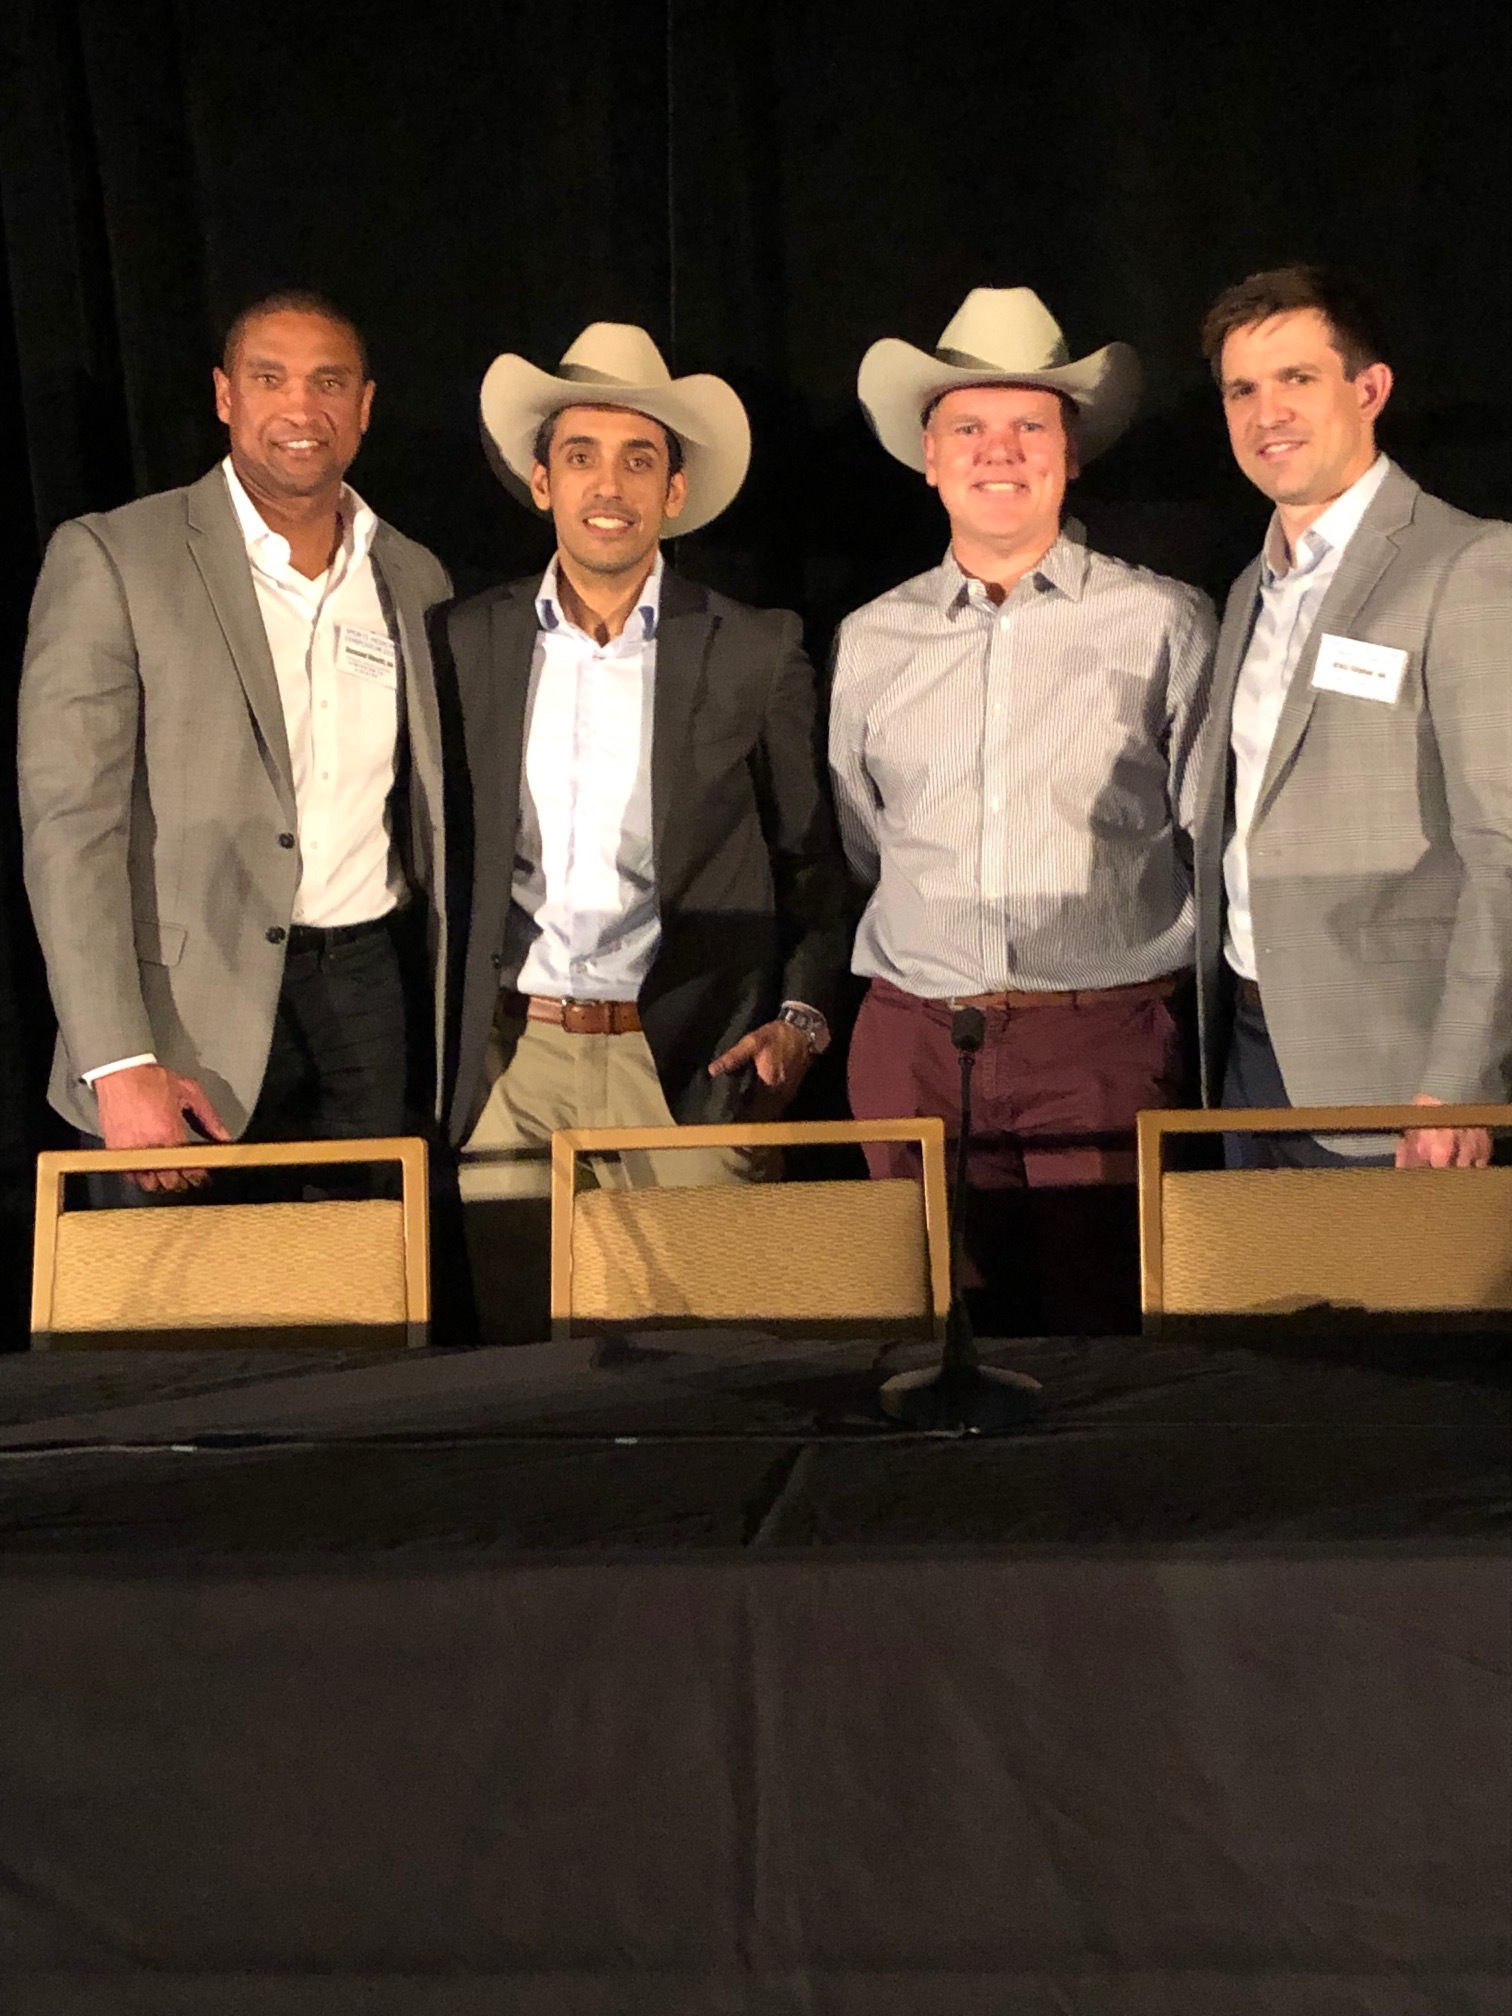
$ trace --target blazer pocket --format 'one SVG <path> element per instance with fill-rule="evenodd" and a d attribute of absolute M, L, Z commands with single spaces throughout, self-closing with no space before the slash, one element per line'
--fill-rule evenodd
<path fill-rule="evenodd" d="M 168 922 L 138 924 L 135 935 L 137 956 L 140 962 L 170 967 L 179 963 L 186 940 L 186 931 L 184 927 Z"/>
<path fill-rule="evenodd" d="M 1419 963 L 1442 962 L 1447 955 L 1452 932 L 1452 922 L 1441 919 L 1405 919 L 1362 927 L 1359 934 L 1360 957 L 1368 963 Z"/>

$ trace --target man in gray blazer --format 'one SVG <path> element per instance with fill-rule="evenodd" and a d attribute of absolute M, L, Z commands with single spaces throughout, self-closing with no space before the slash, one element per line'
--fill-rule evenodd
<path fill-rule="evenodd" d="M 1245 1106 L 1504 1100 L 1512 1083 L 1512 526 L 1472 518 L 1425 493 L 1375 447 L 1375 426 L 1393 385 L 1369 301 L 1353 282 L 1320 268 L 1290 267 L 1255 275 L 1220 296 L 1204 322 L 1204 348 L 1219 384 L 1236 461 L 1276 507 L 1262 553 L 1230 593 L 1218 649 L 1197 829 L 1198 964 L 1205 1091 L 1210 1103 Z M 1370 1160 L 1371 1136 L 1324 1143 L 1303 1137 L 1230 1140 L 1230 1160 L 1252 1166 Z M 1394 1153 L 1397 1165 L 1476 1166 L 1490 1159 L 1484 1131 L 1426 1127 L 1406 1134 Z"/>
<path fill-rule="evenodd" d="M 19 754 L 26 879 L 59 1025 L 50 1101 L 83 1132 L 117 1148 L 179 1145 L 195 1139 L 356 1137 L 404 1132 L 406 1036 L 400 939 L 429 937 L 438 1083 L 443 945 L 440 731 L 425 632 L 426 612 L 450 591 L 432 554 L 381 523 L 343 479 L 368 425 L 374 390 L 360 333 L 324 298 L 301 292 L 268 297 L 237 319 L 214 377 L 217 412 L 230 431 L 227 460 L 195 484 L 61 525 L 49 545 L 33 605 L 20 698 Z M 168 1172 L 141 1187 L 182 1190 L 195 1173 Z M 421 934 L 410 892 L 421 891 L 429 929 Z"/>

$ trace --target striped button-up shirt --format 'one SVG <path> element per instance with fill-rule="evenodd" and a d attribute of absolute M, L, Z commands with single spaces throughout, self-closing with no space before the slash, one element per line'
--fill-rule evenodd
<path fill-rule="evenodd" d="M 1233 825 L 1223 860 L 1227 906 L 1225 957 L 1236 973 L 1257 980 L 1249 886 L 1248 835 L 1284 702 L 1297 665 L 1346 548 L 1391 466 L 1381 454 L 1369 469 L 1301 534 L 1293 557 L 1277 518 L 1271 520 L 1262 553 L 1260 588 L 1253 629 L 1235 689 L 1231 735 L 1234 764 Z"/>
<path fill-rule="evenodd" d="M 845 848 L 854 873 L 873 890 L 857 936 L 853 969 L 929 999 L 995 991 L 1097 988 L 1143 981 L 1191 964 L 1193 950 L 1190 830 L 1197 782 L 1194 755 L 1206 707 L 1216 623 L 1200 591 L 1088 550 L 1072 526 L 998 605 L 952 556 L 848 617 L 837 638 L 830 757 Z"/>

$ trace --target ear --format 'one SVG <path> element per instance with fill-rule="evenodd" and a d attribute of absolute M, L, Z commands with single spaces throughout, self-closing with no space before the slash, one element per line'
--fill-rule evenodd
<path fill-rule="evenodd" d="M 683 511 L 687 495 L 687 481 L 685 472 L 680 470 L 669 478 L 665 503 L 663 509 L 663 519 L 676 519 Z"/>
<path fill-rule="evenodd" d="M 1360 406 L 1362 417 L 1373 422 L 1385 407 L 1394 384 L 1393 375 L 1389 366 L 1379 361 L 1362 368 L 1353 381 Z"/>
<path fill-rule="evenodd" d="M 922 446 L 924 459 L 926 480 L 931 487 L 938 487 L 934 437 L 931 430 L 927 426 L 922 432 Z"/>
<path fill-rule="evenodd" d="M 212 373 L 215 397 L 215 408 L 218 419 L 224 424 L 229 424 L 230 420 L 231 383 L 224 371 L 216 366 Z"/>
<path fill-rule="evenodd" d="M 551 498 L 549 473 L 545 465 L 535 462 L 532 467 L 529 483 L 530 494 L 539 509 L 544 512 L 549 512 L 551 508 Z"/>
<path fill-rule="evenodd" d="M 359 432 L 365 435 L 369 425 L 375 390 L 375 382 L 368 379 L 363 386 L 359 412 Z"/>

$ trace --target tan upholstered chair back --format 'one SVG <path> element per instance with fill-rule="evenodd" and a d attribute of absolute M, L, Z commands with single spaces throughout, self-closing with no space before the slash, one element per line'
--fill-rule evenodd
<path fill-rule="evenodd" d="M 653 1327 L 687 1324 L 936 1332 L 949 1303 L 943 1124 L 927 1119 L 907 1122 L 825 1123 L 564 1131 L 553 1137 L 552 1310 L 554 1333 L 626 1325 Z M 782 1147 L 882 1139 L 915 1141 L 920 1147 L 923 1180 L 824 1181 L 655 1189 L 577 1189 L 579 1156 L 637 1148 Z"/>
<path fill-rule="evenodd" d="M 1220 1132 L 1395 1133 L 1426 1118 L 1421 1107 L 1142 1113 L 1139 1122 L 1143 1311 L 1147 1334 L 1181 1319 L 1334 1314 L 1340 1321 L 1361 1315 L 1449 1314 L 1512 1322 L 1512 1167 L 1465 1170 L 1371 1168 L 1179 1171 L 1165 1167 L 1165 1145 L 1173 1136 Z M 1512 1107 L 1465 1107 L 1435 1111 L 1437 1124 L 1512 1127 Z"/>
<path fill-rule="evenodd" d="M 181 1344 L 201 1348 L 214 1344 L 424 1343 L 428 1316 L 426 1147 L 418 1138 L 350 1142 L 248 1145 L 153 1151 L 73 1151 L 39 1156 L 32 1312 L 33 1345 Z M 211 1169 L 396 1162 L 402 1171 L 402 1200 L 337 1200 L 303 1203 L 165 1205 L 83 1210 L 63 1210 L 66 1176 L 184 1165 Z"/>

